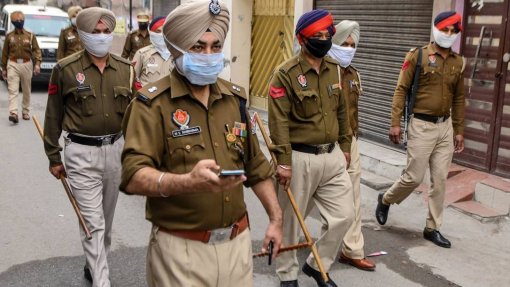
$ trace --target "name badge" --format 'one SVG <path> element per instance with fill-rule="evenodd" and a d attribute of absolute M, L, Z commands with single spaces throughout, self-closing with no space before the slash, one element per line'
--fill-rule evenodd
<path fill-rule="evenodd" d="M 181 129 L 172 131 L 172 137 L 181 137 L 191 135 L 198 134 L 201 132 L 201 128 L 199 126 L 195 126 L 187 129 Z"/>
<path fill-rule="evenodd" d="M 79 85 L 77 88 L 77 92 L 86 91 L 87 91 L 91 90 L 91 86 L 89 85 Z"/>
<path fill-rule="evenodd" d="M 68 40 L 72 40 L 76 38 L 74 35 L 69 36 L 67 38 Z"/>

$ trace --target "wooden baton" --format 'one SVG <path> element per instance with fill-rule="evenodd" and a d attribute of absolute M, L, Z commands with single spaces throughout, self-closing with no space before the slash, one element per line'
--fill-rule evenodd
<path fill-rule="evenodd" d="M 85 233 L 87 240 L 93 239 L 92 238 L 91 233 L 86 225 L 85 221 L 77 204 L 76 200 L 73 195 L 70 187 L 66 179 L 63 175 L 61 175 L 60 180 L 70 201 L 77 216 L 79 221 L 80 225 Z M 32 118 L 37 129 L 37 130 L 44 141 L 44 133 L 42 128 L 38 120 L 35 115 Z"/>

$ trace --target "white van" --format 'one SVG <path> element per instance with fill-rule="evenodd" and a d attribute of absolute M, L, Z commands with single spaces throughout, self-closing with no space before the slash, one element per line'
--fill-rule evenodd
<path fill-rule="evenodd" d="M 56 63 L 56 55 L 58 46 L 59 36 L 62 29 L 68 27 L 70 23 L 67 13 L 58 8 L 46 6 L 18 5 L 5 5 L 0 14 L 0 56 L 2 52 L 5 39 L 5 35 L 14 29 L 10 17 L 11 13 L 15 11 L 22 11 L 25 15 L 25 21 L 24 28 L 36 35 L 42 56 L 41 73 L 37 76 L 32 78 L 32 81 L 39 82 L 48 82 L 52 69 Z"/>

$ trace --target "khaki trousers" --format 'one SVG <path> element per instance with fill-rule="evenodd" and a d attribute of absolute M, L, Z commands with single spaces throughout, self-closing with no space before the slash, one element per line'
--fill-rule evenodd
<path fill-rule="evenodd" d="M 430 167 L 431 183 L 431 187 L 428 193 L 428 204 L 429 210 L 425 227 L 438 230 L 442 226 L 446 182 L 449 168 L 453 155 L 454 146 L 453 139 L 453 129 L 450 117 L 446 122 L 436 124 L 414 118 L 412 118 L 409 125 L 408 136 L 407 163 L 405 171 L 402 175 L 389 189 L 385 194 L 383 200 L 385 204 L 399 204 L 413 192 L 413 191 L 422 181 L 428 166 Z"/>
<path fill-rule="evenodd" d="M 119 192 L 121 165 L 121 154 L 124 142 L 123 136 L 111 145 L 105 145 L 100 147 L 83 145 L 71 142 L 67 137 L 64 153 L 65 164 L 68 180 L 79 207 L 92 236 L 91 240 L 86 239 L 84 232 L 80 229 L 82 245 L 86 258 L 86 264 L 90 269 L 93 279 L 93 287 L 110 287 L 108 260 L 107 259 L 111 244 L 111 234 L 115 208 Z"/>
<path fill-rule="evenodd" d="M 158 226 L 153 226 L 148 247 L 146 269 L 147 282 L 149 287 L 171 287 L 176 286 L 197 287 L 208 286 L 206 287 L 253 286 L 253 267 L 251 243 L 251 238 L 249 228 L 232 240 L 219 244 L 208 244 L 198 241 L 181 238 L 159 230 Z"/>
<path fill-rule="evenodd" d="M 31 85 L 31 81 L 33 73 L 33 65 L 31 61 L 24 63 L 19 64 L 8 60 L 7 69 L 7 82 L 9 97 L 9 112 L 18 113 L 18 92 L 21 83 L 22 94 L 23 92 L 22 105 L 23 113 L 28 113 L 30 104 Z"/>
<path fill-rule="evenodd" d="M 352 184 L 354 207 L 354 220 L 343 239 L 343 243 L 342 252 L 350 258 L 357 259 L 364 259 L 364 238 L 361 229 L 361 208 L 360 193 L 361 173 L 360 156 L 358 143 L 356 137 L 353 137 L 351 147 L 351 160 L 350 165 L 347 171 L 349 175 Z"/>
<path fill-rule="evenodd" d="M 305 217 L 312 208 L 314 203 L 318 208 L 321 216 L 322 225 L 321 234 L 315 243 L 323 265 L 327 272 L 335 260 L 343 238 L 353 221 L 354 215 L 354 210 L 352 194 L 352 186 L 346 168 L 345 158 L 337 144 L 332 152 L 319 155 L 292 151 L 292 172 L 291 189 L 300 211 Z M 283 226 L 283 246 L 296 245 L 302 232 L 286 193 L 280 186 L 279 195 L 279 201 L 284 213 Z M 299 264 L 295 250 L 280 254 L 276 260 L 276 270 L 280 281 L 296 280 L 299 272 Z M 319 270 L 311 252 L 306 261 L 314 270 Z"/>

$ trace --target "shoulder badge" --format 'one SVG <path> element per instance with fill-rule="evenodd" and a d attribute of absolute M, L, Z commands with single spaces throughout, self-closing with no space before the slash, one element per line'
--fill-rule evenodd
<path fill-rule="evenodd" d="M 150 106 L 152 101 L 161 94 L 169 89 L 171 85 L 170 78 L 168 77 L 164 77 L 159 80 L 153 83 L 148 84 L 141 88 L 137 93 L 136 98 L 148 106 Z"/>

